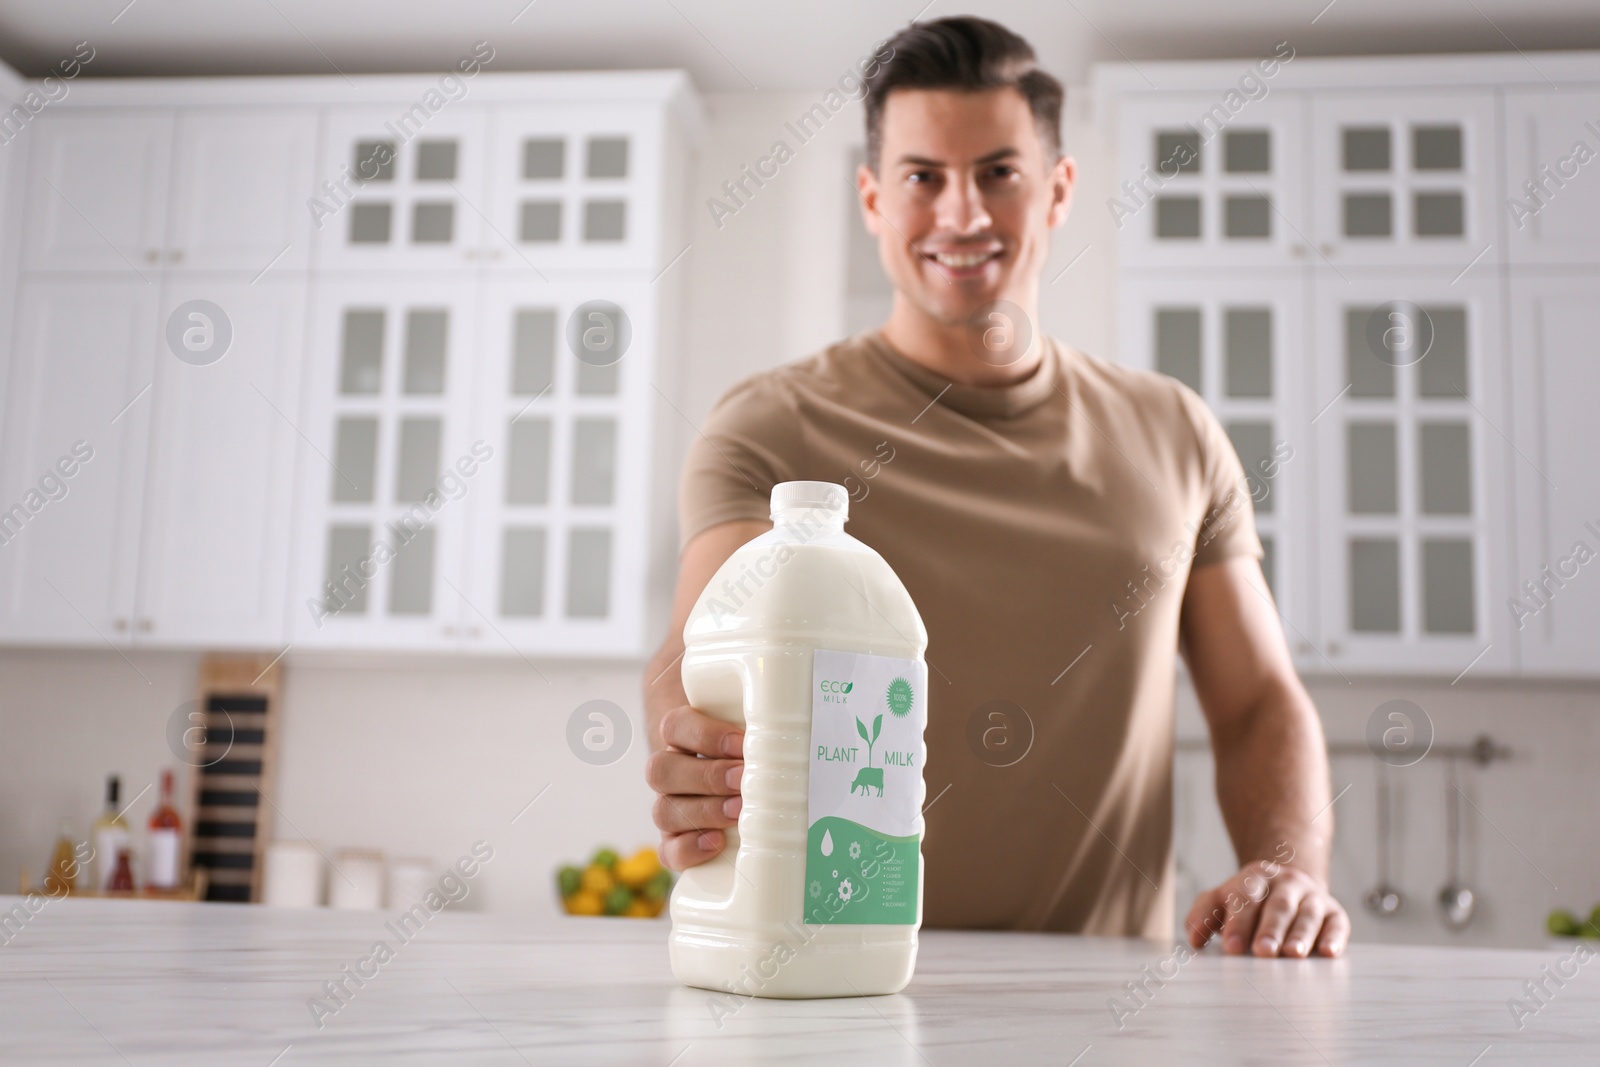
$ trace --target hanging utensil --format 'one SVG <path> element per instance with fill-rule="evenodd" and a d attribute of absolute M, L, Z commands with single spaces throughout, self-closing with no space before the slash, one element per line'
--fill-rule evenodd
<path fill-rule="evenodd" d="M 1377 848 L 1378 884 L 1366 894 L 1364 902 L 1368 910 L 1381 917 L 1390 917 L 1401 909 L 1404 897 L 1390 882 L 1391 808 L 1389 776 L 1393 769 L 1388 765 L 1380 762 L 1378 767 L 1377 788 Z"/>
<path fill-rule="evenodd" d="M 1452 758 L 1448 763 L 1447 786 L 1447 854 L 1448 882 L 1440 891 L 1438 901 L 1441 916 L 1448 927 L 1458 930 L 1467 926 L 1471 921 L 1475 905 L 1474 892 L 1462 883 L 1459 871 L 1461 830 L 1460 823 L 1460 791 L 1456 783 L 1456 761 Z"/>

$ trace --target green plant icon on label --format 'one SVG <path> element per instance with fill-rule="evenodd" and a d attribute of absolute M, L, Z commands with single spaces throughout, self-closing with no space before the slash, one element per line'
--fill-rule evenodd
<path fill-rule="evenodd" d="M 899 675 L 890 684 L 886 692 L 886 702 L 891 713 L 897 718 L 904 718 L 910 711 L 913 705 L 914 697 L 913 689 L 905 677 Z"/>
<path fill-rule="evenodd" d="M 868 766 L 860 769 L 851 785 L 852 795 L 859 786 L 864 796 L 869 795 L 867 791 L 869 787 L 876 788 L 878 797 L 883 796 L 883 768 L 872 766 L 872 748 L 881 733 L 883 715 L 879 714 L 874 720 L 870 735 L 864 722 L 859 718 L 855 719 L 859 735 L 869 744 L 869 755 Z"/>

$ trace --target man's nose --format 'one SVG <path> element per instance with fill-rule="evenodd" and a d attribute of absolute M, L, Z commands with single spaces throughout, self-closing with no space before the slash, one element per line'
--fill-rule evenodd
<path fill-rule="evenodd" d="M 938 202 L 937 221 L 941 229 L 960 234 L 978 233 L 989 227 L 991 222 L 974 174 L 968 174 L 948 182 Z"/>

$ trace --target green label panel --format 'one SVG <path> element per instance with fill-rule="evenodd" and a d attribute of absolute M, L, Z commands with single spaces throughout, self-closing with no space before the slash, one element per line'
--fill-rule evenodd
<path fill-rule="evenodd" d="M 917 893 L 919 870 L 919 836 L 900 837 L 885 835 L 847 819 L 831 816 L 820 819 L 809 828 L 806 869 L 805 923 L 814 924 L 915 924 L 917 920 Z"/>

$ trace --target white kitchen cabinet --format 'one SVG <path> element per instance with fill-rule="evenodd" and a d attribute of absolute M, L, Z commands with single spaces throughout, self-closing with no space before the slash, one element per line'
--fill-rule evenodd
<path fill-rule="evenodd" d="M 298 547 L 289 597 L 292 641 L 307 647 L 454 649 L 461 619 L 466 499 L 488 491 L 496 468 L 469 432 L 479 297 L 473 278 L 425 276 L 386 280 L 322 280 L 311 302 L 303 447 L 299 467 Z"/>
<path fill-rule="evenodd" d="M 1119 332 L 1124 360 L 1145 369 L 1161 372 L 1188 384 L 1205 400 L 1229 434 L 1245 470 L 1246 484 L 1241 488 L 1253 501 L 1256 523 L 1265 553 L 1262 565 L 1297 661 L 1316 668 L 1318 621 L 1312 611 L 1309 513 L 1314 467 L 1307 396 L 1309 362 L 1305 327 L 1308 280 L 1302 270 L 1283 278 L 1242 277 L 1217 272 L 1204 279 L 1128 278 L 1120 288 L 1121 318 Z"/>
<path fill-rule="evenodd" d="M 416 269 L 436 271 L 475 264 L 485 251 L 485 221 L 491 213 L 485 197 L 488 107 L 471 102 L 449 103 L 432 112 L 419 101 L 408 105 L 398 101 L 391 106 L 337 107 L 328 110 L 322 136 L 321 168 L 312 194 L 317 268 L 333 270 Z M 496 238 L 493 246 L 503 248 L 507 239 Z"/>
<path fill-rule="evenodd" d="M 1505 95 L 1505 195 L 1500 205 L 1513 264 L 1600 264 L 1600 88 L 1579 86 L 1509 89 Z"/>
<path fill-rule="evenodd" d="M 141 646 L 273 648 L 282 642 L 288 566 L 293 464 L 296 449 L 306 284 L 304 278 L 235 281 L 186 273 L 169 279 L 160 302 L 162 336 L 157 347 L 135 628 Z M 176 314 L 187 329 L 207 325 L 182 314 L 189 301 L 207 299 L 223 311 L 231 338 L 227 351 L 213 362 L 197 364 L 178 359 L 167 342 L 167 324 Z"/>
<path fill-rule="evenodd" d="M 315 193 L 313 175 L 318 117 L 315 108 L 256 108 L 185 109 L 179 113 L 163 263 L 184 271 L 243 271 L 253 278 L 271 269 L 281 274 L 303 269 L 309 262 L 311 222 L 306 200 Z"/>
<path fill-rule="evenodd" d="M 1119 232 L 1119 251 L 1125 266 L 1221 268 L 1294 265 L 1309 257 L 1310 223 L 1305 187 L 1307 103 L 1299 94 L 1285 93 L 1245 104 L 1237 113 L 1230 112 L 1217 93 L 1149 94 L 1123 104 L 1118 155 L 1118 179 L 1105 206 Z"/>
<path fill-rule="evenodd" d="M 168 179 L 175 119 L 172 109 L 97 108 L 74 111 L 58 107 L 43 113 L 27 131 L 32 140 L 24 266 L 27 271 L 94 272 L 126 272 L 150 283 L 164 258 Z"/>
<path fill-rule="evenodd" d="M 476 369 L 479 373 L 472 437 L 492 442 L 494 459 L 468 501 L 470 530 L 463 648 L 473 651 L 547 651 L 562 654 L 634 655 L 643 652 L 642 600 L 630 592 L 644 586 L 648 546 L 641 502 L 649 498 L 655 342 L 655 292 L 644 278 L 543 283 L 531 276 L 496 280 L 485 288 Z"/>
<path fill-rule="evenodd" d="M 0 465 L 0 636 L 10 644 L 123 645 L 132 637 L 148 434 L 152 416 L 153 363 L 159 290 L 126 273 L 125 279 L 99 281 L 32 281 L 19 287 L 10 394 Z"/>
<path fill-rule="evenodd" d="M 1506 588 L 1512 530 L 1506 438 L 1510 423 L 1498 288 L 1493 282 L 1368 271 L 1347 282 L 1328 270 L 1318 272 L 1313 289 L 1311 365 L 1315 368 L 1314 397 L 1329 398 L 1315 428 L 1317 597 L 1325 652 L 1339 668 L 1408 673 L 1504 672 L 1514 664 L 1513 639 L 1502 612 L 1491 609 L 1499 590 Z"/>
<path fill-rule="evenodd" d="M 1600 676 L 1595 636 L 1600 634 L 1600 479 L 1595 462 L 1600 453 L 1600 423 L 1591 407 L 1600 392 L 1600 361 L 1595 358 L 1596 337 L 1600 337 L 1600 273 L 1570 271 L 1561 275 L 1536 275 L 1515 279 L 1512 284 L 1513 390 L 1515 401 L 1517 559 L 1513 574 L 1497 588 L 1489 606 L 1493 615 L 1518 633 L 1523 670 L 1548 676 Z"/>
<path fill-rule="evenodd" d="M 1385 269 L 1405 265 L 1428 265 L 1460 271 L 1498 240 L 1496 167 L 1500 158 L 1494 92 L 1489 89 L 1452 88 L 1446 91 L 1330 90 L 1312 95 L 1310 160 L 1314 230 L 1320 261 L 1339 271 L 1347 264 Z"/>

